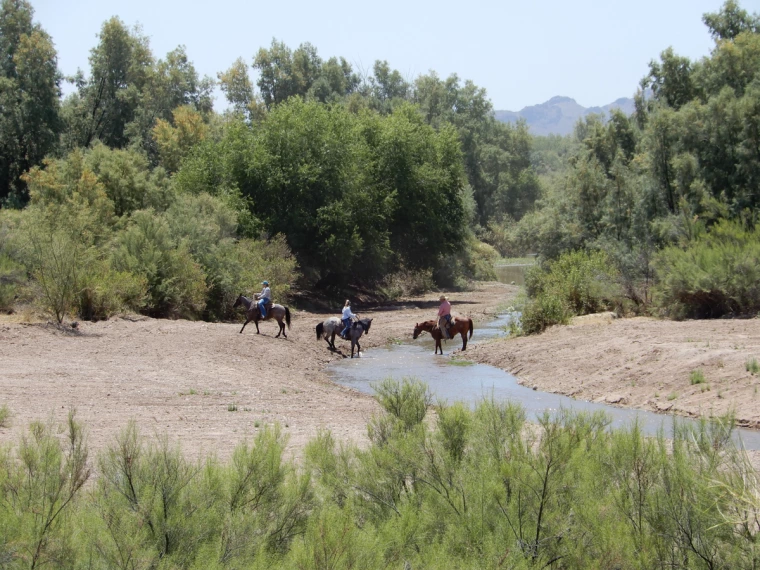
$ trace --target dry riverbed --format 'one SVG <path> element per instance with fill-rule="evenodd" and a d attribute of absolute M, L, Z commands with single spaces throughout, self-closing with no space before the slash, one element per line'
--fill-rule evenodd
<path fill-rule="evenodd" d="M 332 362 L 350 354 L 350 345 L 338 338 L 339 353 L 330 352 L 324 340 L 316 340 L 315 325 L 331 315 L 295 310 L 287 340 L 274 338 L 278 327 L 272 322 L 260 323 L 261 335 L 256 335 L 254 324 L 248 324 L 243 334 L 238 334 L 241 324 L 159 320 L 141 317 L 113 319 L 99 323 L 80 322 L 76 329 L 46 323 L 24 324 L 0 319 L 0 405 L 6 404 L 13 414 L 9 427 L 0 427 L 0 442 L 14 442 L 33 420 L 62 422 L 72 406 L 88 429 L 90 448 L 96 452 L 109 445 L 130 420 L 135 420 L 144 436 L 166 435 L 187 453 L 198 456 L 210 453 L 227 458 L 236 445 L 265 425 L 279 422 L 290 438 L 288 451 L 297 459 L 305 443 L 322 428 L 330 429 L 338 440 L 360 442 L 366 439 L 366 422 L 377 409 L 374 399 L 330 382 L 324 369 Z M 361 316 L 374 318 L 370 333 L 361 339 L 364 351 L 399 339 L 410 340 L 415 322 L 433 318 L 438 310 L 437 294 L 432 294 L 370 311 L 360 305 L 353 307 Z M 482 321 L 510 302 L 517 292 L 517 287 L 493 283 L 479 284 L 474 291 L 449 294 L 456 312 Z"/>

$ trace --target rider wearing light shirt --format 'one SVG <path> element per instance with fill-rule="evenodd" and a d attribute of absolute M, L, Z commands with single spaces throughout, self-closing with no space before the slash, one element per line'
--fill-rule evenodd
<path fill-rule="evenodd" d="M 259 296 L 258 306 L 261 313 L 262 318 L 266 318 L 266 304 L 270 302 L 271 298 L 271 291 L 269 286 L 269 282 L 265 280 L 262 282 L 263 288 Z"/>
<path fill-rule="evenodd" d="M 346 300 L 344 307 L 342 311 L 342 321 L 344 328 L 341 333 L 341 337 L 345 339 L 347 335 L 351 325 L 351 319 L 357 317 L 351 310 L 350 305 L 350 301 Z"/>

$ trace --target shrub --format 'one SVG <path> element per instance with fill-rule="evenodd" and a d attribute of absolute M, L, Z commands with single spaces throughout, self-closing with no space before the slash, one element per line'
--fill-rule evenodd
<path fill-rule="evenodd" d="M 657 277 L 657 284 L 655 288 L 655 302 L 664 313 L 675 318 L 714 318 L 729 314 L 757 313 L 760 309 L 760 229 L 746 230 L 740 223 L 724 220 L 713 226 L 709 233 L 699 236 L 684 248 L 674 246 L 666 248 L 657 254 L 654 261 Z"/>
<path fill-rule="evenodd" d="M 205 307 L 206 291 L 205 275 L 200 265 L 192 258 L 187 241 L 176 243 L 171 234 L 169 226 L 164 218 L 149 210 L 134 212 L 127 228 L 115 236 L 114 242 L 115 248 L 111 258 L 115 271 L 130 273 L 144 279 L 147 284 L 146 310 L 153 316 L 164 317 L 180 317 L 191 318 L 199 315 Z"/>
<path fill-rule="evenodd" d="M 415 270 L 403 269 L 394 273 L 387 275 L 381 284 L 380 289 L 385 296 L 390 299 L 398 299 L 411 296 L 420 295 L 435 288 L 431 270 Z"/>
<path fill-rule="evenodd" d="M 139 311 L 145 305 L 147 284 L 146 279 L 141 276 L 136 276 L 128 272 L 121 272 L 113 270 L 107 260 L 101 260 L 93 264 L 92 270 L 83 277 L 77 303 L 79 317 L 86 320 L 98 320 L 105 319 L 125 311 Z"/>
<path fill-rule="evenodd" d="M 6 255 L 0 254 L 0 311 L 8 311 L 12 310 L 23 283 L 25 282 L 25 274 L 23 266 L 15 262 Z"/>
<path fill-rule="evenodd" d="M 524 307 L 520 319 L 520 328 L 523 334 L 538 334 L 550 326 L 558 324 L 568 324 L 571 314 L 563 300 L 557 296 L 543 293 L 527 302 Z"/>

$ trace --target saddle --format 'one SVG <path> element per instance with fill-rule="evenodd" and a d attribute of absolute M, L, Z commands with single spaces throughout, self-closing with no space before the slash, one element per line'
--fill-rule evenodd
<path fill-rule="evenodd" d="M 270 301 L 264 304 L 266 311 L 266 317 L 262 317 L 266 319 L 271 318 L 272 312 L 273 303 L 274 302 Z M 256 308 L 256 310 L 259 314 L 260 317 L 261 315 L 260 309 L 257 303 Z"/>

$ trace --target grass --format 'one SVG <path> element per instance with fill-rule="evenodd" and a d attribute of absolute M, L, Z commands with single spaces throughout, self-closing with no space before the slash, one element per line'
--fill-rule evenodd
<path fill-rule="evenodd" d="M 448 362 L 449 365 L 462 367 L 465 366 L 471 366 L 475 364 L 474 362 L 468 360 L 456 359 L 450 359 Z"/>
<path fill-rule="evenodd" d="M 10 423 L 11 414 L 10 410 L 6 404 L 3 404 L 0 408 L 0 427 L 9 427 Z"/>
<path fill-rule="evenodd" d="M 679 395 L 675 392 L 674 392 L 669 395 L 668 394 L 667 400 L 670 401 L 675 400 L 678 396 Z"/>
<path fill-rule="evenodd" d="M 238 411 L 238 409 L 237 404 L 233 404 L 235 403 L 231 404 L 228 404 L 227 411 L 230 412 L 234 412 Z"/>
<path fill-rule="evenodd" d="M 752 358 L 746 362 L 745 367 L 747 371 L 753 375 L 757 375 L 760 371 L 760 364 L 758 364 L 758 360 L 756 358 Z"/>
<path fill-rule="evenodd" d="M 690 381 L 691 385 L 704 384 L 706 381 L 703 371 L 700 369 L 696 369 L 698 370 L 693 370 L 690 374 Z"/>

